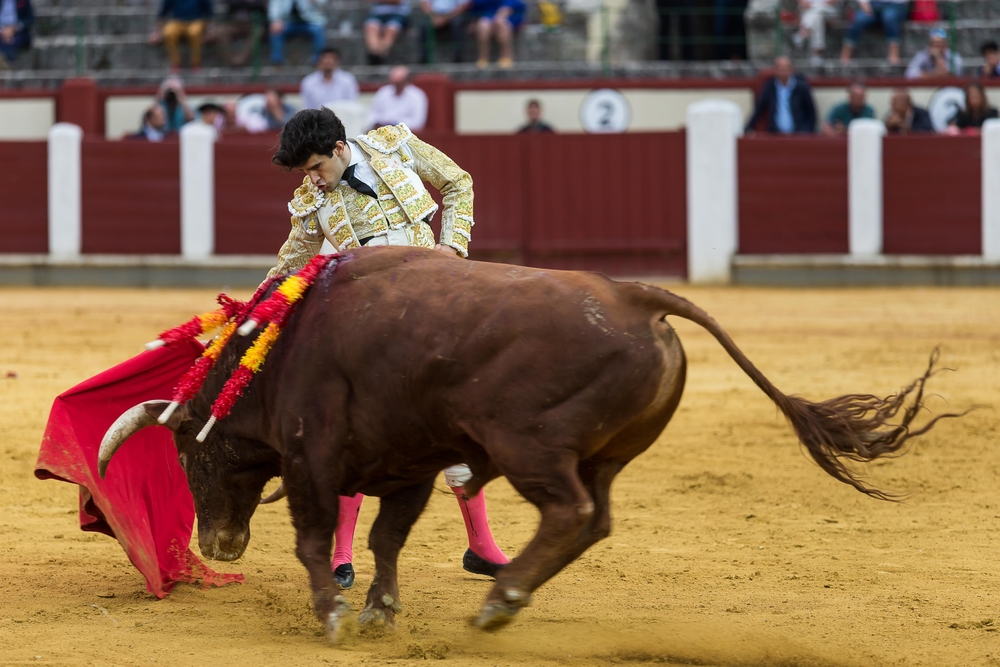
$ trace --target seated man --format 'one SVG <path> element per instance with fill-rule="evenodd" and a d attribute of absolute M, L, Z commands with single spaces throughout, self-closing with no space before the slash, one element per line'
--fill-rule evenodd
<path fill-rule="evenodd" d="M 271 62 L 275 65 L 284 65 L 284 42 L 288 37 L 299 34 L 306 34 L 311 38 L 313 47 L 311 63 L 315 64 L 325 45 L 325 28 L 327 19 L 322 9 L 327 0 L 269 0 L 268 13 L 270 24 L 270 36 Z"/>
<path fill-rule="evenodd" d="M 30 0 L 0 0 L 0 68 L 14 61 L 20 52 L 29 48 L 31 43 L 31 30 L 34 17 Z"/>
<path fill-rule="evenodd" d="M 916 53 L 905 71 L 905 78 L 911 79 L 960 75 L 962 70 L 962 57 L 948 48 L 947 34 L 945 30 L 938 28 L 930 30 L 928 47 Z"/>
<path fill-rule="evenodd" d="M 866 87 L 861 81 L 854 81 L 848 89 L 848 100 L 832 108 L 823 124 L 822 129 L 823 134 L 829 136 L 837 136 L 846 134 L 851 121 L 858 118 L 866 118 L 871 119 L 875 118 L 874 109 L 866 103 Z"/>
<path fill-rule="evenodd" d="M 423 90 L 409 82 L 410 74 L 408 69 L 402 65 L 391 68 L 389 75 L 389 83 L 381 87 L 374 96 L 369 111 L 368 126 L 375 128 L 385 125 L 404 123 L 410 128 L 418 131 L 424 128 L 427 119 L 428 101 L 426 94 Z"/>
<path fill-rule="evenodd" d="M 903 23 L 906 18 L 909 7 L 909 0 L 859 0 L 859 9 L 855 14 L 853 22 L 843 43 L 840 59 L 842 64 L 849 64 L 852 56 L 854 47 L 864 30 L 870 27 L 880 20 L 882 24 L 888 44 L 887 62 L 892 65 L 898 65 L 900 61 L 900 37 Z"/>
<path fill-rule="evenodd" d="M 317 70 L 304 77 L 300 85 L 300 92 L 302 99 L 303 107 L 317 109 L 326 104 L 343 101 L 356 101 L 359 96 L 359 85 L 354 75 L 340 68 L 340 53 L 336 48 L 332 47 L 323 48 L 317 63 Z"/>
<path fill-rule="evenodd" d="M 158 18 L 158 25 L 148 41 L 152 44 L 164 43 L 174 72 L 179 71 L 182 63 L 179 47 L 181 39 L 187 39 L 190 51 L 190 62 L 192 69 L 197 70 L 201 68 L 202 46 L 207 25 L 213 13 L 211 0 L 162 0 Z"/>
<path fill-rule="evenodd" d="M 449 42 L 451 57 L 447 60 L 457 63 L 462 62 L 462 48 L 465 40 L 466 18 L 465 13 L 468 7 L 467 0 L 421 0 L 422 11 L 427 15 L 427 20 L 421 29 L 421 63 L 427 64 L 436 60 L 436 54 L 431 51 L 438 43 Z"/>
<path fill-rule="evenodd" d="M 378 65 L 385 64 L 394 44 L 402 32 L 407 28 L 411 13 L 411 7 L 408 0 L 373 0 L 368 17 L 364 23 L 364 35 L 369 65 Z"/>
<path fill-rule="evenodd" d="M 513 37 L 523 21 L 526 6 L 521 0 L 472 0 L 470 11 L 473 16 L 477 17 L 476 30 L 478 45 L 478 54 L 477 67 L 486 68 L 490 62 L 491 40 L 495 39 L 500 49 L 497 65 L 502 68 L 510 68 L 513 64 Z"/>
<path fill-rule="evenodd" d="M 167 125 L 165 112 L 160 104 L 154 104 L 145 111 L 142 118 L 142 126 L 138 132 L 125 136 L 126 140 L 157 142 L 163 141 L 166 135 L 166 125 Z"/>
<path fill-rule="evenodd" d="M 554 133 L 554 129 L 549 124 L 542 120 L 542 109 L 539 100 L 532 99 L 527 103 L 526 110 L 528 122 L 517 131 L 518 134 Z"/>
<path fill-rule="evenodd" d="M 928 110 L 913 105 L 910 95 L 906 89 L 897 89 L 892 94 L 890 110 L 884 121 L 889 134 L 929 133 L 933 133 L 934 129 Z"/>
<path fill-rule="evenodd" d="M 338 252 L 365 246 L 406 245 L 429 248 L 466 258 L 473 221 L 473 185 L 471 177 L 442 152 L 416 138 L 405 124 L 381 127 L 349 140 L 340 119 L 329 109 L 302 110 L 290 120 L 281 134 L 273 162 L 284 169 L 299 169 L 306 175 L 289 205 L 292 227 L 288 240 L 280 249 L 277 265 L 269 272 L 268 277 L 300 269 L 319 252 L 326 237 Z M 462 560 L 466 571 L 494 576 L 509 560 L 495 543 L 488 525 L 484 492 L 468 498 L 462 488 L 472 475 L 465 465 L 445 469 L 445 481 L 454 491 L 466 524 L 469 546 Z M 354 582 L 352 543 L 357 517 L 363 496 L 341 497 L 332 566 L 338 584 L 348 589 Z M 441 236 L 436 244 L 429 222 L 439 209 L 424 184 L 425 179 L 442 194 Z"/>
<path fill-rule="evenodd" d="M 781 56 L 775 59 L 774 75 L 766 81 L 756 102 L 754 111 L 745 128 L 746 133 L 752 133 L 761 117 L 767 119 L 766 131 L 773 134 L 814 133 L 816 125 L 816 111 L 811 89 L 805 78 L 794 72 L 791 61 L 787 56 Z"/>

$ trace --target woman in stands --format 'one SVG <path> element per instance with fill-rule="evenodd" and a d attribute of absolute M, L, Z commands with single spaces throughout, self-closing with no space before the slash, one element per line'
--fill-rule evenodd
<path fill-rule="evenodd" d="M 990 107 L 984 88 L 980 82 L 970 82 L 965 89 L 966 102 L 964 110 L 959 110 L 949 122 L 949 129 L 954 133 L 958 133 L 971 130 L 978 130 L 986 120 L 998 118 L 998 110 L 994 107 Z"/>

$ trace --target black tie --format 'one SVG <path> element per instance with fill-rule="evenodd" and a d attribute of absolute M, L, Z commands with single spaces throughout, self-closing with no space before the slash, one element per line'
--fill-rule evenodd
<path fill-rule="evenodd" d="M 346 181 L 350 187 L 361 193 L 373 198 L 377 198 L 377 194 L 373 191 L 371 187 L 360 179 L 356 177 L 355 170 L 357 165 L 353 164 L 348 167 L 342 176 L 342 180 Z"/>

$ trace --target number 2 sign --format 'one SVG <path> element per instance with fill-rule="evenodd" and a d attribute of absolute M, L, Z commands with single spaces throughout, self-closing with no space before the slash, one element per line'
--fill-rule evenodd
<path fill-rule="evenodd" d="M 628 129 L 631 119 L 631 111 L 628 101 L 619 91 L 612 89 L 596 89 L 587 94 L 580 107 L 580 120 L 585 131 L 589 133 L 622 133 Z"/>

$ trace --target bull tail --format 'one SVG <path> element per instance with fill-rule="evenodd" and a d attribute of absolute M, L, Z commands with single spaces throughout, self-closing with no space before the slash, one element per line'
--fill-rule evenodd
<path fill-rule="evenodd" d="M 745 355 L 717 322 L 704 311 L 682 297 L 657 288 L 636 283 L 629 287 L 633 300 L 662 317 L 672 315 L 694 322 L 712 334 L 737 364 L 776 405 L 786 417 L 813 460 L 831 476 L 870 496 L 885 500 L 899 500 L 898 497 L 869 485 L 852 470 L 847 462 L 865 462 L 899 453 L 910 439 L 927 432 L 941 419 L 962 416 L 964 412 L 938 415 L 918 429 L 911 429 L 912 422 L 923 407 L 925 383 L 934 374 L 939 355 L 937 347 L 932 351 L 926 371 L 897 393 L 884 398 L 868 394 L 850 394 L 819 402 L 812 402 L 797 396 L 789 396 L 778 390 Z M 901 413 L 897 424 L 888 423 Z"/>

